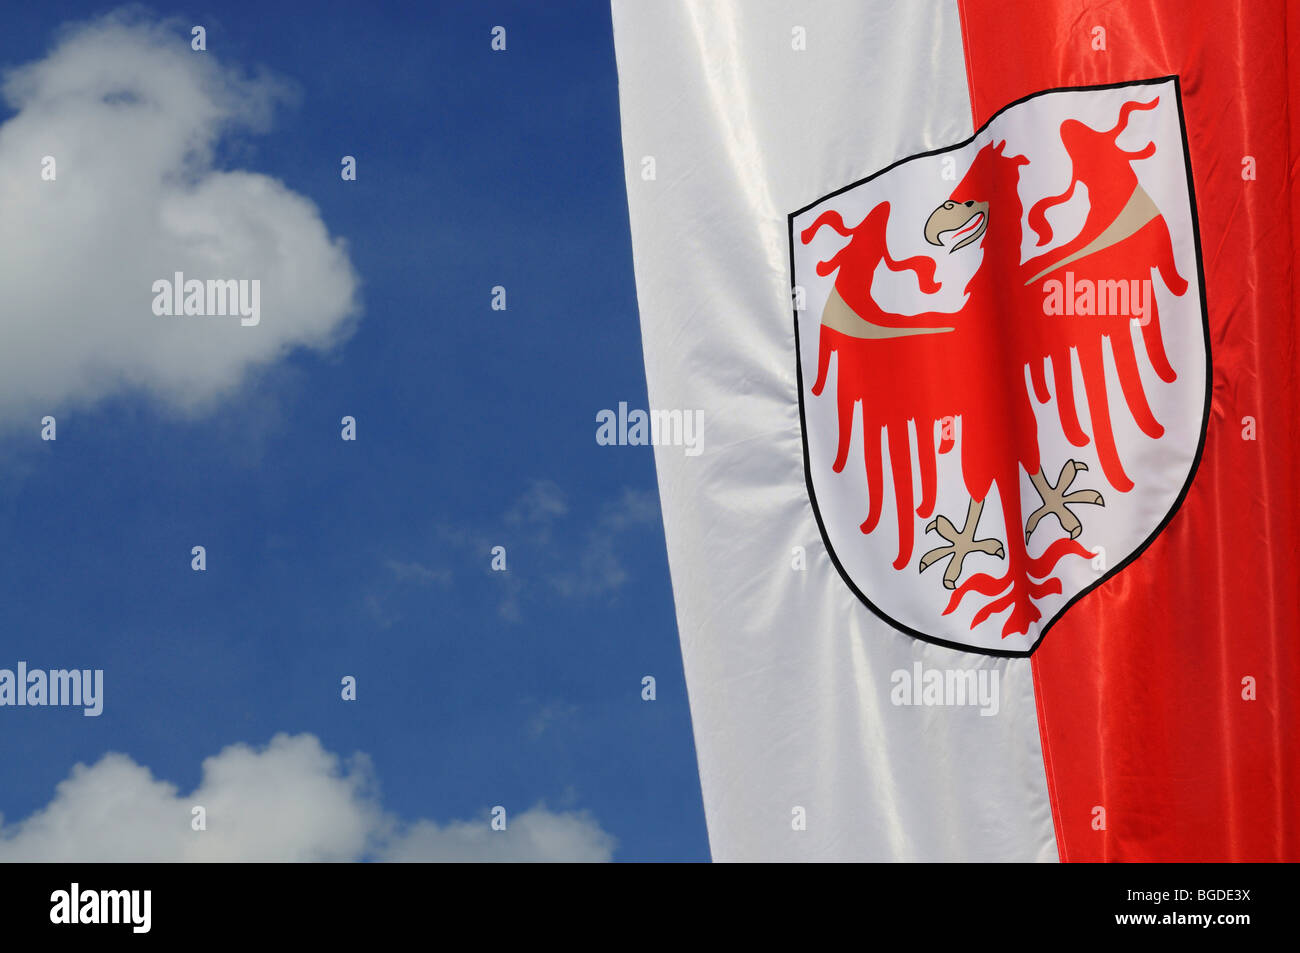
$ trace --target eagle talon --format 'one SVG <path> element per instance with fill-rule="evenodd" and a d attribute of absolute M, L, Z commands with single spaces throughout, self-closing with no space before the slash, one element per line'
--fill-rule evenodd
<path fill-rule="evenodd" d="M 1025 540 L 1027 545 L 1032 533 L 1044 516 L 1055 515 L 1069 538 L 1076 539 L 1082 534 L 1082 524 L 1068 506 L 1078 504 L 1091 504 L 1104 506 L 1104 501 L 1098 490 L 1084 489 L 1067 492 L 1079 472 L 1085 472 L 1089 469 L 1085 463 L 1069 460 L 1063 466 L 1055 486 L 1048 482 L 1041 469 L 1030 477 L 1044 504 L 1029 515 L 1026 524 Z"/>
<path fill-rule="evenodd" d="M 950 544 L 929 551 L 920 558 L 919 571 L 923 572 L 941 559 L 950 558 L 942 582 L 945 588 L 954 590 L 961 574 L 964 558 L 974 552 L 981 552 L 1000 558 L 1005 558 L 1005 551 L 1000 541 L 993 539 L 976 540 L 974 536 L 984 503 L 971 499 L 964 527 L 959 532 L 946 517 L 939 515 L 927 525 L 926 532 L 935 532 Z"/>

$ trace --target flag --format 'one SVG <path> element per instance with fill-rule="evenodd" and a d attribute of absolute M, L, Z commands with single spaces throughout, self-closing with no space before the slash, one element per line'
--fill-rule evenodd
<path fill-rule="evenodd" d="M 655 410 L 701 414 L 703 453 L 660 443 L 655 458 L 711 849 L 715 860 L 1294 860 L 1300 857 L 1300 721 L 1293 686 L 1300 681 L 1300 493 L 1295 492 L 1300 391 L 1294 222 L 1300 209 L 1300 121 L 1288 100 L 1300 77 L 1286 52 L 1300 31 L 1285 2 L 829 2 L 812 5 L 725 0 L 652 4 L 613 0 L 629 210 L 650 403 Z"/>

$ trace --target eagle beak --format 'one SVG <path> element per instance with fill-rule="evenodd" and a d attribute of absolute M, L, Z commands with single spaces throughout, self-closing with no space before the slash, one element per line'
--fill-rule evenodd
<path fill-rule="evenodd" d="M 927 243 L 940 247 L 944 247 L 943 236 L 952 233 L 952 237 L 959 240 L 948 249 L 950 253 L 975 241 L 985 232 L 988 219 L 988 202 L 971 201 L 960 203 L 948 200 L 931 213 L 925 225 L 924 233 Z"/>

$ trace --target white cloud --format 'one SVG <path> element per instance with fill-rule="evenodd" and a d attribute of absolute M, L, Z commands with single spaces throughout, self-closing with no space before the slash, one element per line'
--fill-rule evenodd
<path fill-rule="evenodd" d="M 326 349 L 345 336 L 357 311 L 358 280 L 341 241 L 331 238 L 312 202 L 264 174 L 216 168 L 213 151 L 238 128 L 264 129 L 287 88 L 277 80 L 223 68 L 212 52 L 191 52 L 188 31 L 119 13 L 69 29 L 46 57 L 8 73 L 0 90 L 15 113 L 0 129 L 0 425 L 129 390 L 144 391 L 178 412 L 200 412 L 239 385 L 247 370 L 274 362 L 298 346 Z M 153 282 L 181 270 L 188 278 L 261 280 L 261 323 L 243 328 L 238 317 L 159 317 L 152 312 Z M 43 157 L 56 159 L 57 180 L 41 181 Z"/>
<path fill-rule="evenodd" d="M 546 525 L 558 517 L 564 517 L 568 512 L 568 506 L 562 489 L 551 480 L 534 480 L 505 515 L 505 522 L 510 525 Z"/>
<path fill-rule="evenodd" d="M 538 862 L 561 860 L 576 862 L 604 862 L 610 859 L 614 846 L 613 840 L 587 812 L 553 812 L 539 805 L 508 819 L 508 831 L 494 833 L 485 822 L 457 822 L 441 827 L 429 821 L 421 821 L 413 825 L 384 849 L 382 858 L 389 861 L 474 862 L 485 861 Z"/>
<path fill-rule="evenodd" d="M 655 493 L 625 488 L 621 497 L 602 506 L 599 517 L 586 533 L 583 545 L 569 568 L 553 572 L 548 579 L 555 591 L 568 598 L 590 598 L 610 594 L 622 588 L 630 578 L 619 557 L 618 537 L 631 529 L 656 523 L 660 512 Z"/>
<path fill-rule="evenodd" d="M 359 754 L 346 762 L 323 748 L 316 736 L 278 734 L 261 750 L 237 743 L 204 760 L 199 788 L 185 796 L 124 754 L 108 754 L 92 766 L 78 764 L 58 786 L 52 802 L 20 822 L 0 825 L 0 862 L 31 862 L 459 860 L 464 861 L 609 861 L 615 840 L 586 812 L 552 812 L 540 804 L 508 818 L 506 831 L 492 831 L 487 817 L 442 825 L 423 819 L 406 825 L 380 807 L 369 760 Z M 191 830 L 192 808 L 199 804 L 207 810 L 207 830 Z"/>
<path fill-rule="evenodd" d="M 390 559 L 385 561 L 385 566 L 399 582 L 414 582 L 423 585 L 434 582 L 444 586 L 451 584 L 451 570 L 430 568 L 418 562 L 406 562 Z"/>
<path fill-rule="evenodd" d="M 610 599 L 633 579 L 622 560 L 629 546 L 624 536 L 658 525 L 660 510 L 656 492 L 624 488 L 618 497 L 599 504 L 595 517 L 578 524 L 563 489 L 551 480 L 534 480 L 489 531 L 465 526 L 440 525 L 438 532 L 439 540 L 465 552 L 477 571 L 487 573 L 492 546 L 504 545 L 516 565 L 530 563 L 544 568 L 540 577 L 510 572 L 491 574 L 502 593 L 497 613 L 509 622 L 522 622 L 524 605 L 547 595 L 574 601 Z M 385 624 L 377 605 L 370 608 L 381 625 Z"/>

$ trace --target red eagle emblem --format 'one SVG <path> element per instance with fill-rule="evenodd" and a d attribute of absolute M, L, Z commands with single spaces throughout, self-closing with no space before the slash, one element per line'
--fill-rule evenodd
<path fill-rule="evenodd" d="M 968 143 L 906 161 L 790 216 L 800 355 L 800 392 L 812 495 L 831 555 L 855 591 L 890 622 L 928 640 L 999 654 L 1028 655 L 1063 609 L 1143 550 L 1185 495 L 1203 439 L 1209 362 L 1192 199 L 1176 79 L 1122 87 L 1046 92 L 1006 108 Z M 913 211 L 922 186 L 948 178 L 957 182 L 926 216 Z"/>

